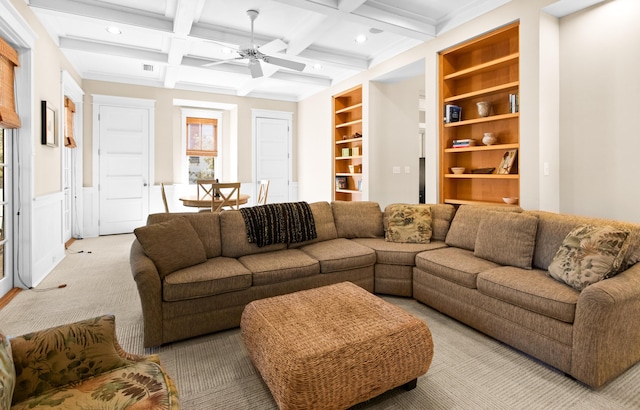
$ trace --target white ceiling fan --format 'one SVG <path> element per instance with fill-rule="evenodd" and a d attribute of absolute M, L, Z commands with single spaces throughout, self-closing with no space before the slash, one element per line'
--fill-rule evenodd
<path fill-rule="evenodd" d="M 286 43 L 279 39 L 274 40 L 260 47 L 256 46 L 254 40 L 254 22 L 259 14 L 257 10 L 248 10 L 247 13 L 251 21 L 251 44 L 243 48 L 234 50 L 240 55 L 235 58 L 206 64 L 203 66 L 211 66 L 225 63 L 231 61 L 249 59 L 248 65 L 252 78 L 258 78 L 264 76 L 260 62 L 261 60 L 267 63 L 299 71 L 304 70 L 306 64 L 267 55 L 266 53 L 277 52 L 287 47 Z"/>

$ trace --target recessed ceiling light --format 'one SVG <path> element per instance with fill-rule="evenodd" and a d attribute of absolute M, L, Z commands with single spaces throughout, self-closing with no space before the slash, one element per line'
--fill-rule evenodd
<path fill-rule="evenodd" d="M 376 28 L 372 28 L 368 31 L 373 34 L 378 34 L 383 32 L 383 30 Z"/>
<path fill-rule="evenodd" d="M 367 37 L 363 35 L 358 35 L 355 39 L 356 42 L 359 43 L 364 43 L 367 39 Z"/>
<path fill-rule="evenodd" d="M 117 27 L 115 26 L 111 26 L 106 28 L 107 31 L 112 34 L 117 35 L 121 34 L 121 30 Z"/>
<path fill-rule="evenodd" d="M 312 68 L 317 70 L 322 69 L 322 65 L 318 63 L 314 63 L 316 64 L 313 64 Z"/>

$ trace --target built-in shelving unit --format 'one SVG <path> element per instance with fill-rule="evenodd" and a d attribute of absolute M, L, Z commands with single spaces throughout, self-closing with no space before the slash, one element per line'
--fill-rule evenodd
<path fill-rule="evenodd" d="M 442 122 L 440 128 L 440 202 L 454 204 L 504 204 L 502 197 L 519 197 L 520 180 L 518 158 L 520 153 L 519 126 L 520 111 L 518 98 L 520 85 L 519 76 L 519 23 L 513 23 L 443 51 L 439 54 L 439 97 L 441 118 L 445 118 L 445 105 L 455 105 L 461 108 L 461 119 L 456 122 Z M 506 152 L 518 150 L 513 166 L 507 174 L 497 174 Z M 480 117 L 476 104 L 481 101 L 490 103 L 491 108 L 488 116 Z M 487 146 L 482 143 L 483 133 L 492 133 L 498 138 L 495 144 Z M 477 145 L 464 147 L 453 147 L 454 140 L 474 139 Z M 492 174 L 470 173 L 478 168 L 496 168 Z M 462 174 L 452 174 L 451 167 L 463 167 L 467 170 Z"/>
<path fill-rule="evenodd" d="M 362 196 L 361 186 L 362 182 L 363 148 L 363 129 L 362 124 L 363 120 L 362 109 L 362 87 L 358 86 L 337 95 L 333 96 L 333 124 L 334 136 L 333 140 L 334 154 L 333 167 L 334 199 L 350 201 L 361 200 Z"/>

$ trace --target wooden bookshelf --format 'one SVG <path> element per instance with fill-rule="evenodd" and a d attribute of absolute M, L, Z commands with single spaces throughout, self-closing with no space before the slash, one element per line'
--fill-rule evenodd
<path fill-rule="evenodd" d="M 518 95 L 520 86 L 519 71 L 519 23 L 515 22 L 443 51 L 439 55 L 439 91 L 440 119 L 445 117 L 445 105 L 452 104 L 461 107 L 461 118 L 459 122 L 440 123 L 440 202 L 455 204 L 504 204 L 502 197 L 520 197 L 520 180 L 518 162 L 520 151 L 519 129 L 520 125 L 520 110 L 511 103 L 510 94 Z M 472 170 L 480 168 L 499 168 L 506 151 L 515 149 L 519 152 L 509 174 L 473 174 Z M 476 105 L 479 101 L 488 101 L 491 105 L 489 116 L 480 117 Z M 472 139 L 476 140 L 475 146 L 453 148 L 453 140 Z M 494 145 L 486 146 L 482 143 L 483 133 L 493 133 L 498 140 Z M 466 167 L 465 174 L 452 174 L 451 167 Z"/>
<path fill-rule="evenodd" d="M 334 152 L 333 161 L 333 181 L 334 187 L 333 194 L 334 200 L 358 201 L 362 199 L 362 193 L 359 189 L 362 180 L 363 146 L 362 124 L 363 120 L 362 109 L 362 87 L 358 86 L 337 95 L 333 96 L 333 148 Z M 338 186 L 337 179 L 342 179 L 346 182 L 342 188 Z"/>

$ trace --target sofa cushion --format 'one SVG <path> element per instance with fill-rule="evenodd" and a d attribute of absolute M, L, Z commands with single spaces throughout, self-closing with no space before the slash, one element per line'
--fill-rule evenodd
<path fill-rule="evenodd" d="M 266 253 L 274 251 L 286 249 L 287 245 L 283 243 L 281 244 L 275 244 L 259 247 L 254 243 L 249 242 L 244 220 L 239 210 L 231 210 L 220 213 L 221 243 L 222 246 L 221 255 L 226 257 L 237 258 L 247 255 L 262 253 Z"/>
<path fill-rule="evenodd" d="M 455 213 L 455 208 L 449 204 L 425 204 L 430 207 L 431 213 L 431 219 L 432 235 L 431 240 L 438 241 L 444 241 L 449 230 L 451 222 Z M 394 203 L 386 206 L 383 215 L 383 224 L 385 232 L 388 228 L 389 220 L 389 215 L 394 208 L 399 205 L 408 205 L 401 203 Z"/>
<path fill-rule="evenodd" d="M 203 245 L 191 224 L 183 216 L 163 222 L 136 228 L 134 232 L 145 253 L 154 263 L 161 277 L 180 269 L 202 263 L 206 261 L 206 253 Z"/>
<path fill-rule="evenodd" d="M 314 219 L 317 236 L 316 238 L 308 241 L 297 243 L 292 243 L 287 246 L 290 248 L 298 248 L 312 243 L 335 239 L 338 237 L 331 206 L 328 202 L 315 202 L 309 204 Z"/>
<path fill-rule="evenodd" d="M 479 223 L 474 251 L 476 256 L 501 264 L 530 269 L 535 245 L 536 233 L 538 220 L 535 216 L 519 213 L 488 212 Z"/>
<path fill-rule="evenodd" d="M 388 242 L 383 238 L 356 238 L 351 240 L 374 250 L 376 254 L 376 263 L 382 264 L 408 266 L 415 266 L 415 258 L 417 254 L 424 251 L 442 248 L 448 246 L 442 241 L 432 241 L 426 244 L 408 243 L 402 243 Z"/>
<path fill-rule="evenodd" d="M 125 408 L 132 409 L 136 408 L 151 409 L 179 409 L 176 387 L 157 362 L 149 361 L 134 362 L 123 368 L 106 372 L 78 383 L 66 385 L 42 395 L 31 397 L 14 405 L 11 410 L 40 410 L 56 408 L 67 409 L 112 409 Z"/>
<path fill-rule="evenodd" d="M 164 301 L 176 301 L 216 295 L 249 288 L 252 283 L 252 273 L 236 259 L 224 257 L 210 258 L 204 263 L 182 269 L 165 276 L 162 289 Z"/>
<path fill-rule="evenodd" d="M 580 293 L 548 277 L 544 271 L 536 269 L 529 270 L 513 267 L 500 267 L 482 272 L 477 276 L 477 287 L 480 292 L 486 295 L 543 315 L 569 323 L 573 323 L 579 294 Z"/>
<path fill-rule="evenodd" d="M 479 224 L 483 217 L 490 211 L 511 212 L 522 212 L 521 208 L 517 207 L 495 206 L 465 205 L 461 205 L 455 214 L 445 240 L 447 245 L 469 250 L 474 250 Z"/>
<path fill-rule="evenodd" d="M 628 246 L 627 238 L 629 234 L 629 230 L 623 230 L 608 226 L 581 225 L 577 227 L 567 235 L 549 267 L 548 273 L 551 277 L 568 285 L 578 290 L 582 290 L 587 286 L 609 277 L 618 272 Z"/>
<path fill-rule="evenodd" d="M 387 242 L 406 243 L 429 243 L 432 235 L 432 226 L 431 209 L 429 205 L 396 205 L 390 209 L 388 220 L 388 226 L 385 233 L 385 238 Z"/>
<path fill-rule="evenodd" d="M 415 259 L 416 267 L 431 274 L 471 289 L 476 289 L 476 277 L 481 272 L 498 267 L 500 266 L 493 262 L 474 256 L 473 252 L 468 250 L 452 247 L 437 249 L 419 253 Z"/>
<path fill-rule="evenodd" d="M 351 240 L 343 238 L 339 238 L 331 240 L 317 243 L 300 248 L 304 252 L 320 263 L 320 273 L 329 273 L 342 271 L 375 265 L 376 259 L 376 254 L 372 249 Z"/>
<path fill-rule="evenodd" d="M 14 366 L 12 354 L 11 345 L 4 332 L 0 331 L 0 409 L 9 409 L 11 406 L 12 400 L 16 379 L 15 367 Z"/>
<path fill-rule="evenodd" d="M 627 239 L 629 246 L 624 257 L 620 270 L 625 270 L 640 261 L 640 224 L 631 223 L 599 218 L 586 217 L 555 213 L 544 211 L 526 211 L 526 213 L 533 214 L 539 218 L 538 230 L 533 262 L 533 266 L 547 270 L 550 264 L 568 233 L 578 226 L 587 224 L 597 226 L 608 225 L 616 228 L 629 230 L 630 233 Z"/>
<path fill-rule="evenodd" d="M 190 222 L 204 246 L 207 258 L 213 258 L 221 255 L 220 226 L 219 217 L 219 213 L 205 212 L 186 212 L 182 213 L 162 213 L 150 214 L 146 220 L 148 225 L 155 223 L 163 222 L 177 218 L 184 217 Z"/>
<path fill-rule="evenodd" d="M 338 237 L 343 238 L 374 237 L 380 237 L 384 236 L 382 212 L 378 203 L 366 201 L 334 201 L 331 205 Z"/>
<path fill-rule="evenodd" d="M 282 282 L 298 278 L 311 276 L 320 273 L 320 269 L 319 262 L 298 249 L 286 249 L 266 253 L 262 253 L 243 256 L 238 259 L 244 266 L 252 272 L 252 285 L 256 286 Z"/>

